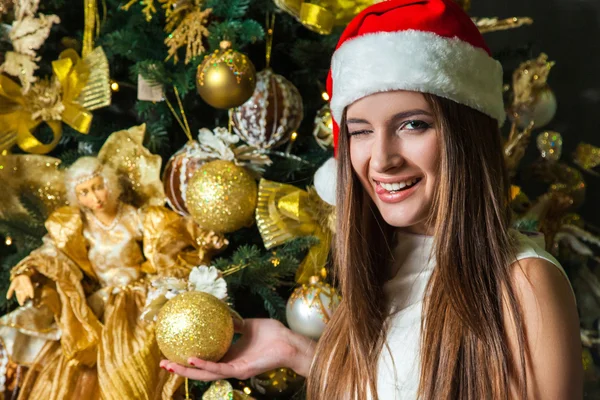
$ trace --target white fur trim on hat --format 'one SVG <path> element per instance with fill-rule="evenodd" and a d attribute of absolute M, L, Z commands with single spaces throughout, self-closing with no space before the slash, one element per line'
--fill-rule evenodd
<path fill-rule="evenodd" d="M 362 98 L 374 93 L 397 90 L 407 90 L 433 94 L 449 99 L 480 111 L 498 120 L 500 126 L 505 121 L 505 114 L 502 91 L 502 66 L 485 51 L 457 38 L 446 38 L 430 32 L 411 30 L 392 32 L 380 32 L 363 35 L 347 41 L 333 54 L 331 69 L 333 85 L 331 109 L 334 118 L 339 124 L 345 107 Z"/>
<path fill-rule="evenodd" d="M 325 162 L 321 167 L 319 167 L 314 176 L 314 183 L 315 189 L 322 200 L 331 205 L 335 205 L 336 195 L 336 189 L 337 167 L 336 160 L 332 157 Z"/>

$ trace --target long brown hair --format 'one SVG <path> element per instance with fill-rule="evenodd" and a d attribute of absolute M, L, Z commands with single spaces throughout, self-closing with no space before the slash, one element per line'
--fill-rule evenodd
<path fill-rule="evenodd" d="M 433 111 L 441 150 L 438 176 L 440 180 L 429 220 L 434 229 L 434 250 L 436 266 L 427 287 L 423 308 L 421 346 L 420 398 L 428 400 L 475 399 L 508 399 L 511 376 L 518 380 L 521 398 L 526 398 L 527 388 L 524 364 L 527 351 L 520 309 L 510 279 L 509 266 L 514 256 L 514 244 L 509 233 L 510 213 L 508 206 L 509 186 L 497 121 L 473 109 L 433 95 L 424 94 Z M 344 114 L 340 127 L 337 181 L 337 233 L 334 245 L 334 278 L 344 298 L 320 339 L 308 379 L 308 400 L 350 399 L 365 400 L 368 392 L 377 400 L 376 382 L 378 358 L 384 347 L 387 328 L 387 311 L 383 293 L 386 269 L 384 264 L 391 262 L 393 230 L 382 218 L 352 169 Z M 510 355 L 503 312 L 507 305 L 515 322 L 519 354 Z M 520 361 L 518 371 L 514 371 L 512 360 Z"/>

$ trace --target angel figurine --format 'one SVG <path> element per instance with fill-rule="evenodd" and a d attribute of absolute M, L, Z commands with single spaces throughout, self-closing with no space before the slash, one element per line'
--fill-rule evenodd
<path fill-rule="evenodd" d="M 20 388 L 19 399 L 61 400 L 66 399 L 172 399 L 183 379 L 159 368 L 161 355 L 154 336 L 153 323 L 140 318 L 152 280 L 167 277 L 186 278 L 194 265 L 208 264 L 212 255 L 226 246 L 227 240 L 214 232 L 203 230 L 191 220 L 159 205 L 134 206 L 123 201 L 123 178 L 128 178 L 111 166 L 110 158 L 82 157 L 65 171 L 65 184 L 67 199 L 71 205 L 56 209 L 45 223 L 48 232 L 41 246 L 20 262 L 11 272 L 11 283 L 7 297 L 16 294 L 20 307 L 0 319 L 0 337 L 13 362 L 29 367 Z M 140 168 L 148 167 L 148 162 L 139 162 Z M 131 179 L 132 167 L 120 170 L 127 171 Z M 123 146 L 114 146 L 124 152 Z"/>

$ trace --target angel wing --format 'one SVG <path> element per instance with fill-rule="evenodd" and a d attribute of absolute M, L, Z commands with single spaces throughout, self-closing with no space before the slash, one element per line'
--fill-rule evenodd
<path fill-rule="evenodd" d="M 163 185 L 160 179 L 160 172 L 162 160 L 160 156 L 152 154 L 143 144 L 144 137 L 147 125 L 143 124 L 125 130 L 114 132 L 106 141 L 99 152 L 98 159 L 114 168 L 119 176 L 124 192 L 124 201 L 137 207 L 148 205 L 164 205 L 166 200 Z"/>

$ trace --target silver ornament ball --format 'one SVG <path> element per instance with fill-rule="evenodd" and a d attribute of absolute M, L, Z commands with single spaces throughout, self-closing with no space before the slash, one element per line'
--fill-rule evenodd
<path fill-rule="evenodd" d="M 293 292 L 288 301 L 286 309 L 286 316 L 289 327 L 293 331 L 316 340 L 318 340 L 324 330 L 327 323 L 342 299 L 335 289 L 327 283 L 319 282 L 318 277 L 311 277 L 309 284 L 304 284 Z"/>

